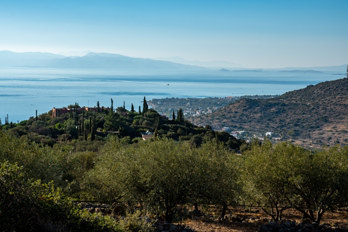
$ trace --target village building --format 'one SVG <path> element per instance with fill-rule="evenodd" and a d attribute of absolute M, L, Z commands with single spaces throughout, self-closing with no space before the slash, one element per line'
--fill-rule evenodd
<path fill-rule="evenodd" d="M 61 108 L 57 108 L 53 107 L 52 112 L 52 118 L 55 118 L 63 114 L 65 114 L 71 112 L 79 112 L 79 113 L 84 111 L 89 112 L 97 112 L 98 110 L 99 109 L 96 107 L 90 107 L 72 108 L 65 108 L 67 107 Z M 109 110 L 109 107 L 105 108 L 106 107 L 101 107 L 99 110 L 102 111 Z"/>
<path fill-rule="evenodd" d="M 153 133 L 149 131 L 144 132 L 146 133 L 142 133 L 142 138 L 144 141 L 150 139 L 154 137 Z"/>

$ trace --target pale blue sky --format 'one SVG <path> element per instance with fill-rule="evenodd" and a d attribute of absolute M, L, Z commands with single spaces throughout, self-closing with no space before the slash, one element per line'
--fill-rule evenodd
<path fill-rule="evenodd" d="M 91 0 L 0 0 L 0 50 L 25 51 L 43 51 L 71 55 L 79 55 L 89 52 L 108 52 L 137 57 L 160 58 L 180 57 L 188 60 L 211 61 L 226 61 L 240 66 L 257 68 L 342 65 L 348 62 L 348 0 L 202 0 Z"/>

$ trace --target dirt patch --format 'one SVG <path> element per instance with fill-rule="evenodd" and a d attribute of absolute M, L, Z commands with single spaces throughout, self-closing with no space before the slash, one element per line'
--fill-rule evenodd
<path fill-rule="evenodd" d="M 214 209 L 204 216 L 186 220 L 182 222 L 182 223 L 198 232 L 246 232 L 257 231 L 260 226 L 266 224 L 272 220 L 267 215 L 263 213 L 261 209 L 256 207 L 254 208 L 248 208 L 248 210 L 242 207 L 236 207 L 234 208 L 230 207 L 224 220 L 219 220 Z M 343 208 L 332 212 L 328 212 L 325 214 L 321 224 L 327 224 L 333 227 L 348 228 L 348 208 Z M 290 209 L 286 211 L 285 210 L 283 219 L 286 220 L 297 221 L 295 222 L 300 223 L 303 217 L 295 210 Z"/>
<path fill-rule="evenodd" d="M 240 232 L 242 231 L 247 232 L 256 231 L 258 227 L 258 225 L 254 224 L 238 223 L 222 222 L 206 222 L 198 220 L 188 220 L 184 222 L 185 224 L 186 225 L 198 232 Z"/>

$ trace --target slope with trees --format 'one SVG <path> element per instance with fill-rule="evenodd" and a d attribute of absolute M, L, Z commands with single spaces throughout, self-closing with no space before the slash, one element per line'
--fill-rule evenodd
<path fill-rule="evenodd" d="M 273 145 L 268 141 L 261 145 L 254 145 L 251 150 L 246 153 L 245 170 L 243 174 L 245 193 L 249 201 L 262 206 L 263 210 L 276 221 L 281 220 L 283 211 L 287 209 L 292 208 L 300 212 L 304 218 L 308 218 L 314 222 L 320 223 L 323 216 L 327 211 L 331 211 L 343 205 L 347 202 L 348 190 L 348 151 L 347 147 L 333 147 L 329 149 L 313 152 L 304 149 L 285 142 Z"/>
<path fill-rule="evenodd" d="M 32 142 L 24 137 L 18 138 L 6 130 L 0 130 L 0 186 L 0 193 L 4 201 L 0 200 L 0 218 L 11 218 L 15 213 L 25 219 L 21 225 L 36 229 L 46 225 L 56 228 L 80 228 L 86 226 L 96 228 L 89 231 L 113 231 L 127 227 L 126 231 L 137 231 L 128 228 L 138 228 L 151 231 L 147 224 L 142 222 L 142 216 L 146 215 L 152 218 L 175 221 L 188 217 L 187 211 L 191 208 L 201 209 L 211 205 L 216 206 L 222 220 L 228 207 L 243 203 L 261 206 L 275 220 L 281 219 L 282 212 L 289 208 L 295 209 L 305 216 L 318 223 L 325 217 L 325 213 L 348 205 L 348 147 L 334 147 L 322 150 L 309 150 L 287 143 L 272 144 L 268 142 L 261 144 L 255 142 L 249 145 L 242 154 L 236 154 L 223 143 L 215 139 L 204 142 L 199 146 L 193 146 L 191 141 L 164 138 L 130 143 L 128 137 L 109 136 L 98 151 L 76 151 L 70 143 L 57 144 L 52 147 Z M 81 210 L 68 199 L 72 196 L 77 202 L 81 201 L 105 203 L 110 204 L 110 211 L 104 212 L 113 217 L 103 219 L 100 214 L 91 214 Z M 7 221 L 0 221 L 1 228 L 12 228 Z M 127 213 L 137 215 L 135 219 L 128 218 Z M 23 208 L 28 210 L 21 212 L 12 211 Z M 13 209 L 10 204 L 19 204 Z M 7 201 L 14 197 L 16 201 Z"/>
<path fill-rule="evenodd" d="M 99 106 L 96 111 L 79 111 L 80 107 L 76 104 L 69 106 L 71 111 L 53 118 L 50 112 L 17 124 L 8 123 L 0 127 L 0 228 L 10 231 L 20 231 L 23 227 L 30 231 L 46 230 L 75 231 L 153 231 L 154 220 L 179 221 L 192 215 L 191 208 L 196 212 L 212 205 L 217 209 L 220 219 L 224 219 L 228 208 L 245 203 L 249 205 L 259 205 L 274 221 L 281 220 L 284 210 L 294 209 L 310 220 L 319 223 L 325 218 L 325 213 L 348 205 L 348 146 L 336 146 L 320 150 L 310 150 L 285 142 L 274 144 L 267 141 L 262 144 L 256 141 L 242 146 L 242 141 L 236 140 L 226 133 L 215 132 L 209 126 L 197 127 L 186 121 L 182 111 L 178 112 L 172 121 L 148 108 L 145 98 L 143 108 L 137 112 L 120 107 L 115 110 L 106 109 Z M 82 201 L 108 204 L 108 208 L 103 214 L 87 212 L 78 205 Z M 139 136 L 148 130 L 153 132 L 153 138 L 145 141 Z"/>
<path fill-rule="evenodd" d="M 117 107 L 115 111 L 112 98 L 110 108 L 100 107 L 96 107 L 94 111 L 87 111 L 82 108 L 76 103 L 67 107 L 67 111 L 56 117 L 52 117 L 52 111 L 15 124 L 13 123 L 7 123 L 4 125 L 0 125 L 4 130 L 8 130 L 18 137 L 26 138 L 37 143 L 51 146 L 64 143 L 75 144 L 76 149 L 82 151 L 86 150 L 95 151 L 104 144 L 107 137 L 112 135 L 116 135 L 121 138 L 128 137 L 131 144 L 142 139 L 142 134 L 146 133 L 152 135 L 152 138 L 162 137 L 169 138 L 176 140 L 191 140 L 193 145 L 199 145 L 200 141 L 208 141 L 216 139 L 222 142 L 231 149 L 238 150 L 243 141 L 238 140 L 226 133 L 213 131 L 210 127 L 197 127 L 185 119 L 181 109 L 177 112 L 177 116 L 175 120 L 170 120 L 166 117 L 161 115 L 154 110 L 149 108 L 145 96 L 141 112 L 135 112 L 134 109 L 129 111 L 123 107 Z"/>
<path fill-rule="evenodd" d="M 234 130 L 242 130 L 250 132 L 263 134 L 270 131 L 278 135 L 285 140 L 291 139 L 300 144 L 308 146 L 314 145 L 318 146 L 327 145 L 338 143 L 344 144 L 348 144 L 347 133 L 348 135 L 348 78 L 325 82 L 315 85 L 310 85 L 303 89 L 289 92 L 277 97 L 269 99 L 243 99 L 229 105 L 211 114 L 203 115 L 192 119 L 193 124 L 204 125 L 209 124 L 216 129 L 220 129 L 225 126 L 230 127 Z"/>

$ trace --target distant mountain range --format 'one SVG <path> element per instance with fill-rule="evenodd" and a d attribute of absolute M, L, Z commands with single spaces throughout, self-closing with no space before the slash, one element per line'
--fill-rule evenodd
<path fill-rule="evenodd" d="M 33 52 L 17 53 L 9 51 L 0 51 L 0 67 L 43 67 L 47 66 L 54 60 L 64 59 L 65 57 L 61 55 L 59 55 L 48 53 Z"/>
<path fill-rule="evenodd" d="M 229 127 L 235 131 L 245 131 L 253 133 L 265 134 L 267 132 L 273 132 L 276 136 L 286 140 L 291 140 L 305 146 L 313 146 L 331 145 L 337 143 L 348 145 L 348 78 L 324 82 L 315 85 L 310 85 L 303 89 L 289 92 L 277 97 L 269 99 L 242 99 L 218 110 L 210 114 L 203 115 L 192 119 L 193 123 L 197 125 L 211 125 L 215 129 L 222 129 L 222 127 Z"/>
<path fill-rule="evenodd" d="M 139 58 L 135 58 L 116 54 L 102 53 L 88 53 L 87 55 L 70 57 L 48 53 L 37 53 L 33 52 L 23 53 L 18 53 L 7 51 L 0 51 L 0 67 L 10 67 L 33 68 L 51 68 L 58 69 L 81 70 L 90 70 L 123 74 L 161 74 L 172 73 L 170 74 L 180 73 L 203 72 L 208 70 L 206 68 L 197 66 L 187 65 L 167 61 Z"/>
<path fill-rule="evenodd" d="M 45 68 L 63 70 L 83 70 L 86 72 L 90 72 L 120 74 L 128 74 L 132 75 L 137 74 L 143 75 L 150 74 L 192 74 L 208 74 L 229 75 L 234 72 L 261 72 L 265 71 L 282 72 L 302 72 L 306 73 L 325 72 L 336 72 L 340 74 L 344 73 L 345 67 L 344 65 L 339 66 L 321 67 L 295 68 L 273 69 L 253 69 L 237 68 L 235 65 L 225 62 L 226 67 L 214 68 L 213 69 L 214 63 L 210 64 L 205 62 L 190 62 L 183 64 L 184 60 L 181 59 L 181 62 L 175 62 L 160 60 L 140 58 L 135 58 L 116 54 L 106 53 L 89 53 L 83 56 L 66 56 L 49 53 L 31 52 L 18 53 L 9 51 L 0 51 L 0 68 L 18 68 Z"/>

